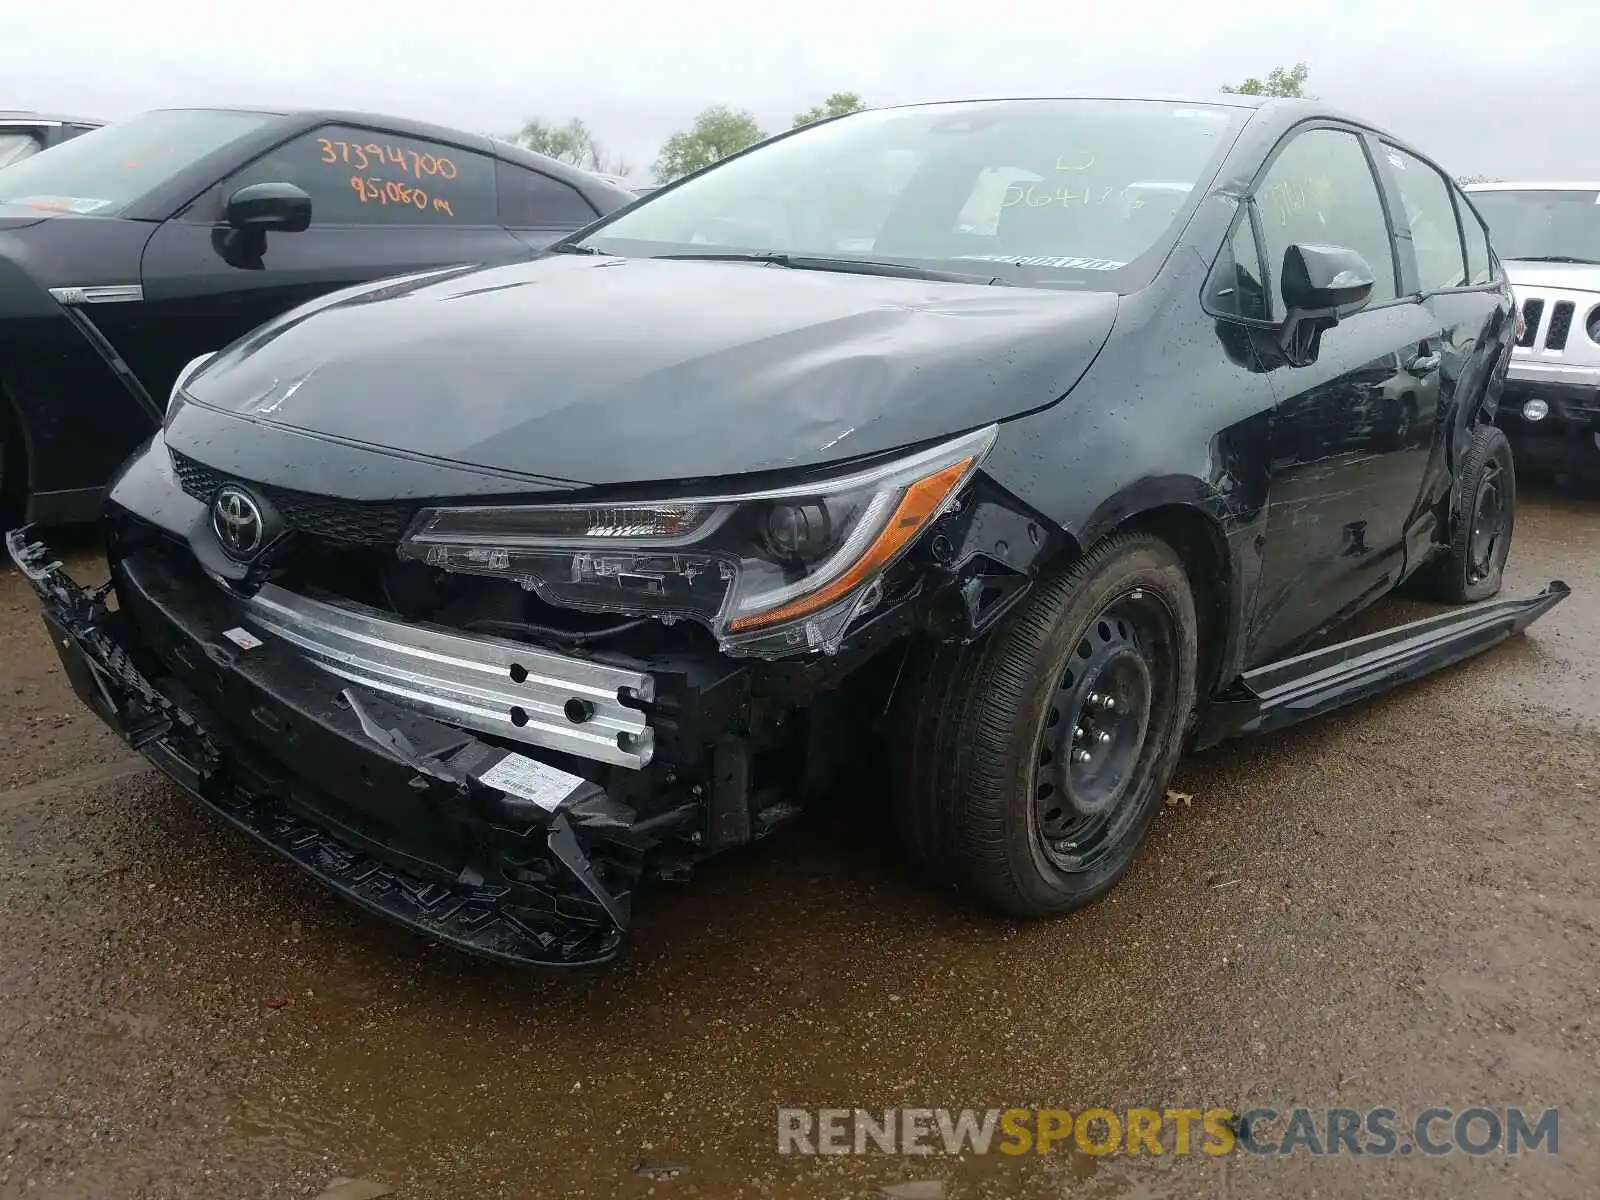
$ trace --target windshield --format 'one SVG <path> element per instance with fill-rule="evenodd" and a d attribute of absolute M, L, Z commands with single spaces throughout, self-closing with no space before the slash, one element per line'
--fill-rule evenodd
<path fill-rule="evenodd" d="M 0 131 L 0 168 L 37 153 L 40 148 L 39 142 L 29 133 L 11 132 Z"/>
<path fill-rule="evenodd" d="M 0 202 L 88 214 L 113 215 L 195 162 L 243 134 L 276 119 L 267 114 L 208 110 L 164 110 L 147 113 L 94 130 L 10 166 L 0 167 Z"/>
<path fill-rule="evenodd" d="M 1000 275 L 1013 283 L 1116 288 L 1136 272 L 1118 275 L 1146 254 L 1164 251 L 1197 190 L 1208 183 L 1237 126 L 1248 114 L 1224 107 L 1147 101 L 1053 100 L 943 104 L 855 114 L 773 142 L 651 198 L 596 230 L 580 243 L 602 252 L 632 256 L 696 253 L 763 253 L 887 261 L 968 274 Z"/>
<path fill-rule="evenodd" d="M 1567 189 L 1472 191 L 1472 201 L 1488 224 L 1492 244 L 1501 259 L 1572 259 L 1600 263 L 1600 191 Z"/>

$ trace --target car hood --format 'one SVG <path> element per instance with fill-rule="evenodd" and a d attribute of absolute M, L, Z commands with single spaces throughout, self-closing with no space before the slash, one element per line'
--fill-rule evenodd
<path fill-rule="evenodd" d="M 1502 260 L 1507 277 L 1513 285 L 1544 289 L 1589 291 L 1600 292 L 1600 265 L 1584 264 L 1534 262 L 1518 260 Z"/>
<path fill-rule="evenodd" d="M 519 477 L 592 485 L 713 477 L 819 465 L 921 442 L 1047 406 L 1069 391 L 1103 345 L 1115 319 L 1116 296 L 805 271 L 765 265 L 557 255 L 510 267 L 429 274 L 339 293 L 280 317 L 216 356 L 185 388 L 188 400 L 250 421 L 436 464 L 462 464 Z M 205 461 L 215 446 L 173 446 Z M 294 486 L 292 463 L 274 481 Z"/>
<path fill-rule="evenodd" d="M 0 201 L 0 230 L 20 229 L 40 222 L 55 214 L 48 211 L 23 205 Z"/>

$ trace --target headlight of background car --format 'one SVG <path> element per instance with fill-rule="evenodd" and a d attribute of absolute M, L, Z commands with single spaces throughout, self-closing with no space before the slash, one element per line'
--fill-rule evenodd
<path fill-rule="evenodd" d="M 621 504 L 472 506 L 427 509 L 420 513 L 400 546 L 400 555 L 446 570 L 518 581 L 552 604 L 580 609 L 699 620 L 709 627 L 727 653 L 773 655 L 810 650 L 834 651 L 852 620 L 879 602 L 883 574 L 950 504 L 994 441 L 994 425 L 917 454 L 816 484 L 744 494 Z"/>

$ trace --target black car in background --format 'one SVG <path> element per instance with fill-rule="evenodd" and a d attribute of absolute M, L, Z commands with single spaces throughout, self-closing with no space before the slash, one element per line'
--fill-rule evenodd
<path fill-rule="evenodd" d="M 165 428 L 122 471 L 107 499 L 108 585 L 80 588 L 24 529 L 8 545 L 42 599 L 53 642 L 83 699 L 192 794 L 338 890 L 435 938 L 515 962 L 594 963 L 614 956 L 642 888 L 778 829 L 817 795 L 893 761 L 893 804 L 908 852 L 930 878 L 1015 917 L 1057 915 L 1101 896 L 1130 865 L 1185 749 L 1311 717 L 1488 648 L 1560 601 L 1567 588 L 1498 602 L 1517 500 L 1510 450 L 1493 418 L 1514 335 L 1512 296 L 1475 211 L 1438 166 L 1399 139 L 1310 101 L 1007 100 L 860 112 L 778 137 L 664 189 L 527 262 L 353 288 L 283 315 L 200 364 L 175 387 Z M 1329 647 L 1327 632 L 1409 579 L 1466 608 Z M 1417 245 L 1415 213 L 1441 236 Z"/>
<path fill-rule="evenodd" d="M 27 111 L 0 110 L 0 169 L 13 164 L 89 131 L 102 127 L 105 121 Z"/>
<path fill-rule="evenodd" d="M 0 170 L 0 438 L 3 444 L 3 494 L 11 509 L 47 523 L 93 519 L 115 467 L 160 424 L 168 394 L 183 365 L 292 307 L 330 291 L 379 278 L 448 265 L 510 263 L 634 200 L 632 193 L 587 173 L 497 140 L 418 122 L 358 113 L 189 108 L 156 111 L 119 121 Z"/>

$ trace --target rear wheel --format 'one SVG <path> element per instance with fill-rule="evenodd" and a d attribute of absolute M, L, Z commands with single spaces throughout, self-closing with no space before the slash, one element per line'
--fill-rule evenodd
<path fill-rule="evenodd" d="M 1453 603 L 1474 602 L 1492 597 L 1500 591 L 1515 524 L 1516 478 L 1511 448 L 1504 433 L 1494 425 L 1480 425 L 1474 428 L 1458 474 L 1449 551 L 1435 569 L 1434 590 L 1441 599 Z"/>
<path fill-rule="evenodd" d="M 1023 917 L 1051 916 L 1085 904 L 1110 888 L 1126 869 L 1162 802 L 1182 746 L 1196 688 L 1197 624 L 1188 580 L 1176 552 L 1152 534 L 1115 534 L 1075 563 L 1038 584 L 1032 597 L 983 642 L 963 650 L 933 648 L 921 657 L 901 694 L 901 768 L 895 802 L 902 833 L 920 864 L 1000 911 Z"/>

